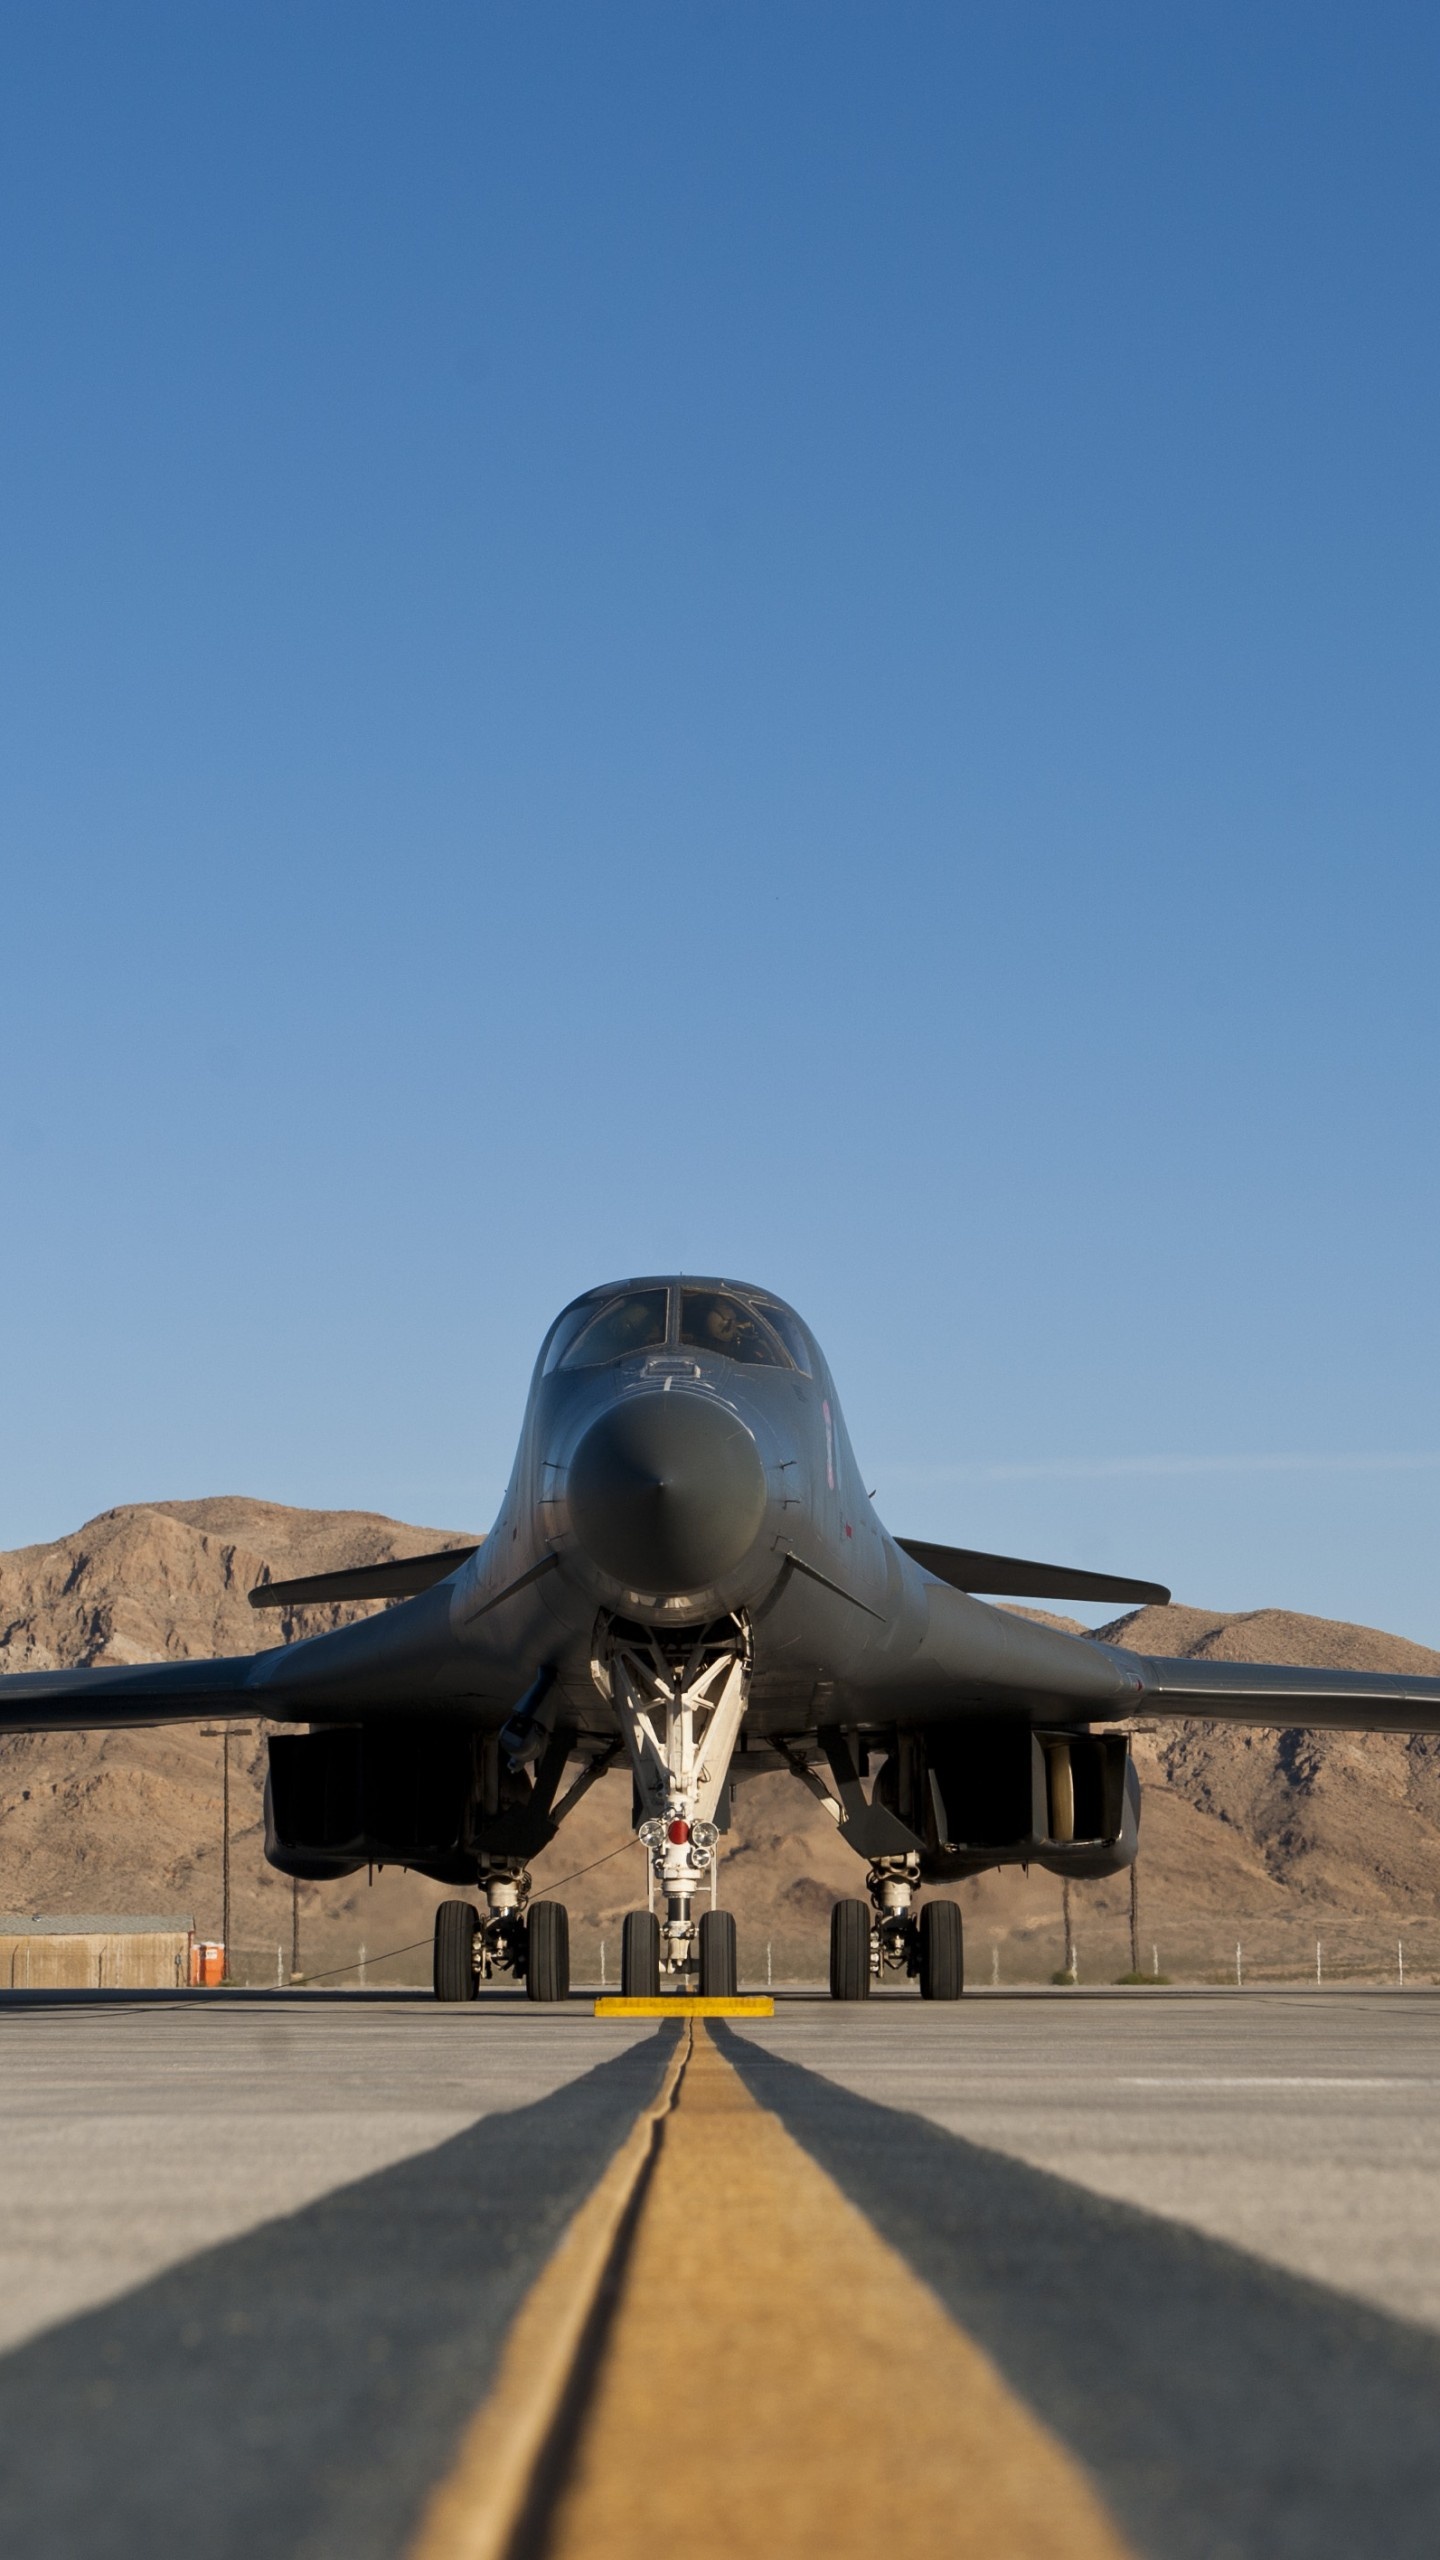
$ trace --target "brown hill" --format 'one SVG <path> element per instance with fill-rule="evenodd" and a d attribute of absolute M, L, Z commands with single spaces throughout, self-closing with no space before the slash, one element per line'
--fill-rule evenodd
<path fill-rule="evenodd" d="M 1440 1741 L 1438 1737 L 1250 1731 L 1196 1719 L 1137 1734 L 1135 1750 L 1146 1789 L 1146 1868 L 1153 1881 L 1163 1866 L 1170 1895 L 1215 1896 L 1217 1831 L 1226 1843 L 1236 1909 L 1275 1910 L 1278 1897 L 1303 1900 L 1322 1911 L 1401 1918 L 1435 1913 L 1440 1882 Z M 1270 1609 L 1230 1615 L 1173 1606 L 1134 1612 L 1101 1630 L 1103 1637 L 1144 1653 L 1440 1675 L 1440 1653 L 1364 1626 Z"/>
<path fill-rule="evenodd" d="M 120 1506 L 55 1542 L 0 1554 L 0 1672 L 252 1652 L 372 1614 L 377 1604 L 257 1614 L 248 1605 L 248 1591 L 265 1575 L 277 1580 L 469 1541 L 463 1532 L 417 1529 L 371 1513 L 309 1511 L 235 1496 L 196 1501 Z"/>
<path fill-rule="evenodd" d="M 247 1592 L 267 1573 L 275 1580 L 469 1541 L 464 1532 L 418 1528 L 371 1513 L 311 1511 L 236 1497 L 118 1507 L 61 1540 L 0 1554 L 0 1672 L 231 1654 L 264 1649 L 372 1614 L 379 1603 L 256 1614 Z M 200 1726 L 184 1725 L 108 1735 L 23 1736 L 0 1739 L 0 1904 L 10 1911 L 189 1909 L 203 1935 L 220 1934 L 220 1739 Z M 255 1972 L 290 1962 L 291 1888 L 263 1861 L 261 1800 L 266 1752 L 260 1732 L 241 1728 L 232 1743 L 232 1937 Z M 386 1876 L 375 1899 L 356 1881 L 328 1889 L 301 1888 L 302 1956 L 310 1965 L 353 1959 L 361 1942 L 380 1949 L 428 1931 L 435 1893 L 420 1880 Z"/>
<path fill-rule="evenodd" d="M 1226 1965 L 1238 1930 L 1252 1950 L 1309 1948 L 1318 1929 L 1334 1955 L 1346 1945 L 1393 1951 L 1397 1928 L 1411 1932 L 1418 1968 L 1440 1878 L 1440 1743 L 1431 1738 L 1255 1733 L 1193 1721 L 1136 1732 L 1145 1797 L 1141 1932 L 1171 1970 Z M 0 1671 L 239 1652 L 317 1632 L 370 1611 L 336 1607 L 257 1618 L 245 1596 L 254 1582 L 463 1542 L 466 1532 L 417 1528 L 366 1512 L 313 1512 L 238 1497 L 119 1507 L 65 1539 L 0 1555 Z M 191 1908 L 203 1933 L 220 1929 L 220 1738 L 200 1727 L 105 1735 L 26 1736 L 0 1740 L 0 1906 L 20 1910 Z M 748 1971 L 763 1974 L 767 1945 L 778 1977 L 820 1971 L 830 1901 L 861 1888 L 861 1870 L 809 1796 L 778 1774 L 740 1788 L 723 1868 L 723 1897 L 738 1913 Z M 1236 1616 L 1174 1606 L 1135 1613 L 1102 1632 L 1145 1652 L 1440 1672 L 1440 1655 L 1375 1630 L 1270 1610 Z M 641 1856 L 628 1837 L 628 1782 L 615 1775 L 594 1790 L 535 1869 L 537 1889 L 562 1889 L 572 1908 L 579 1966 L 616 1965 L 620 1915 L 644 1892 Z M 437 1886 L 390 1873 L 300 1892 L 302 1964 L 312 1973 L 422 1941 L 378 1978 L 420 1978 Z M 234 1941 L 252 1975 L 288 1968 L 292 1891 L 260 1855 L 264 1736 L 256 1729 L 232 1743 Z M 1052 1877 L 1008 1871 L 964 1886 L 976 1974 L 1044 1974 L 1060 1957 L 1060 1888 Z M 1128 1959 L 1128 1884 L 1076 1887 L 1071 1908 L 1084 1972 L 1117 1972 Z"/>

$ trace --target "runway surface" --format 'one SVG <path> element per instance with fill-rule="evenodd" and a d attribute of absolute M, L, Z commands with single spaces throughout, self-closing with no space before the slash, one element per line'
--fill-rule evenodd
<path fill-rule="evenodd" d="M 649 2545 L 681 2504 L 688 2552 L 807 2549 L 805 2517 L 833 2502 L 818 2550 L 874 2549 L 893 2510 L 895 2548 L 1154 2555 L 1154 2560 L 1347 2560 L 1374 2549 L 1431 2560 L 1440 2527 L 1440 1997 L 1311 1993 L 974 1996 L 952 2008 L 895 1995 L 852 2009 L 784 1999 L 773 2021 L 696 2032 L 494 1999 L 460 2010 L 397 1997 L 16 1995 L 0 2003 L 0 2540 L 14 2560 L 204 2553 L 216 2560 L 448 2560 L 452 2550 L 590 2560 Z M 498 2543 L 465 2448 L 483 2447 L 486 2482 L 529 2390 L 515 2340 L 553 2341 L 574 2314 L 536 2479 Z M 580 2281 L 575 2234 L 609 2214 Z"/>
<path fill-rule="evenodd" d="M 599 2058 L 579 2015 L 497 2004 L 478 2035 L 475 2016 L 422 1999 L 377 2003 L 361 1998 L 216 1998 L 158 2002 L 78 1999 L 0 2009 L 0 2349 L 200 2251 L 297 2210 L 338 2187 L 441 2144 L 499 2108 L 514 2109 L 546 2098 Z M 634 2031 L 609 2031 L 605 2051 L 615 2053 L 640 2040 Z"/>
<path fill-rule="evenodd" d="M 945 2129 L 1199 2230 L 1402 2315 L 1440 2328 L 1440 2007 L 1433 1994 L 1300 1992 L 970 1998 L 952 2015 L 909 2001 L 877 1999 L 856 2013 L 820 2003 L 791 2007 L 752 2040 L 881 2104 L 915 2109 Z"/>

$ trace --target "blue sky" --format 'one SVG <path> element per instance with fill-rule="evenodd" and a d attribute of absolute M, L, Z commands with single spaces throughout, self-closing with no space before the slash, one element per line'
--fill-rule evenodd
<path fill-rule="evenodd" d="M 3 910 L 0 1542 L 41 1540 L 118 1501 L 233 1490 L 481 1527 L 504 1479 L 535 1343 L 563 1299 L 602 1277 L 678 1265 L 764 1280 L 799 1303 L 826 1341 L 879 1507 L 896 1530 L 1157 1575 L 1200 1604 L 1313 1608 L 1440 1642 L 1436 1244 L 1437 18 L 1429 6 L 803 4 L 98 6 L 15 0 L 0 26 L 0 641 Z"/>

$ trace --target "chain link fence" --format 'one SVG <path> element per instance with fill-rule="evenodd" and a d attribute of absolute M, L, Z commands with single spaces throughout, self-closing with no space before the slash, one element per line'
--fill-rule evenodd
<path fill-rule="evenodd" d="M 1068 1962 L 1063 1924 L 1058 1918 L 998 1930 L 974 1914 L 967 1917 L 966 1972 L 971 1989 L 1031 1987 L 1069 1980 L 1091 1987 L 1128 1983 L 1248 1988 L 1279 1985 L 1426 1987 L 1440 1982 L 1440 1916 L 1380 1919 L 1322 1911 L 1218 1915 L 1142 1909 L 1135 1949 L 1127 1917 L 1075 1909 Z M 429 1938 L 405 1949 L 327 1943 L 319 1969 L 300 1975 L 303 1987 L 334 1991 L 429 1988 L 432 1975 Z M 741 1928 L 739 1944 L 741 1986 L 747 1990 L 823 1986 L 828 1975 L 828 1940 L 822 1928 L 765 1933 Z M 619 1990 L 620 1931 L 582 1926 L 572 1927 L 572 1979 L 577 1988 Z M 273 1945 L 231 1949 L 230 1984 L 255 1989 L 289 1987 L 289 1947 Z"/>
<path fill-rule="evenodd" d="M 1031 1984 L 1069 1979 L 1092 1985 L 1148 1981 L 1245 1988 L 1274 1984 L 1423 1986 L 1440 1981 L 1440 1917 L 1349 1916 L 1325 1910 L 1217 1915 L 1142 1909 L 1134 1943 L 1126 1916 L 1074 1912 L 1067 1955 L 1064 1928 L 1049 1924 L 998 1933 L 971 1925 L 967 1950 L 968 1977 L 975 1987 Z"/>

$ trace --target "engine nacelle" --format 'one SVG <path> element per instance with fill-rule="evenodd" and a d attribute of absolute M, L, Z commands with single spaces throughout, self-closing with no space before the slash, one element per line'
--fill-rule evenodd
<path fill-rule="evenodd" d="M 1126 1734 L 1028 1728 L 1010 1719 L 986 1718 L 928 1738 L 930 1817 L 921 1873 L 938 1882 L 1003 1864 L 1036 1864 L 1062 1876 L 1101 1877 L 1120 1872 L 1132 1862 L 1138 1849 L 1140 1787 Z"/>
<path fill-rule="evenodd" d="M 412 1867 L 444 1883 L 471 1883 L 483 1857 L 523 1860 L 535 1855 L 555 1831 L 548 1814 L 568 1744 L 563 1734 L 555 1737 L 535 1775 L 510 1769 L 495 1736 L 453 1724 L 410 1721 L 334 1727 L 270 1737 L 265 1804 L 265 1856 L 284 1874 L 312 1881 L 343 1877 L 370 1863 Z"/>

